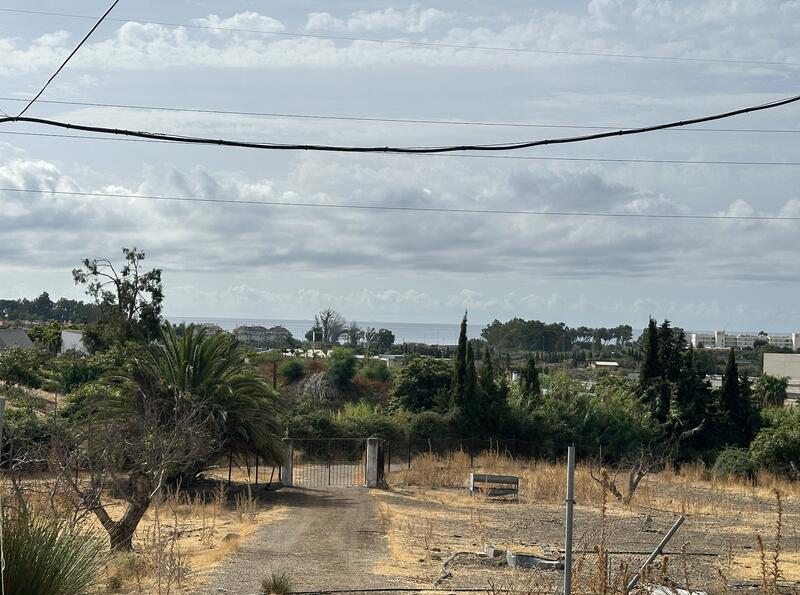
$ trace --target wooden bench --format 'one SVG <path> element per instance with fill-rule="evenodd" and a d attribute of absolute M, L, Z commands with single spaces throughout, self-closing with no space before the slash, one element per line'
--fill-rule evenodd
<path fill-rule="evenodd" d="M 472 494 L 482 492 L 491 497 L 506 496 L 512 495 L 518 502 L 519 498 L 519 479 L 517 476 L 470 473 L 469 484 L 469 489 Z"/>

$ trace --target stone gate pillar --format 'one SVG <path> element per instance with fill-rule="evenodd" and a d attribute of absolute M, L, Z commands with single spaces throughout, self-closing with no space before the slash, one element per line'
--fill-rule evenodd
<path fill-rule="evenodd" d="M 378 457 L 379 439 L 374 437 L 372 437 L 367 439 L 366 448 L 366 487 L 371 488 L 379 487 Z"/>
<path fill-rule="evenodd" d="M 293 487 L 293 447 L 291 438 L 282 438 L 285 450 L 285 460 L 281 467 L 281 482 L 284 487 Z"/>

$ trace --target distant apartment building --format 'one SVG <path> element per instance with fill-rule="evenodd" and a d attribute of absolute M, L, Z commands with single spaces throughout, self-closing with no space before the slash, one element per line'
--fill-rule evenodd
<path fill-rule="evenodd" d="M 744 333 L 729 333 L 719 330 L 714 332 L 694 332 L 690 334 L 690 343 L 695 348 L 724 349 L 738 349 L 753 348 L 756 341 L 763 341 L 772 346 L 796 350 L 800 348 L 800 333 L 763 335 Z"/>
<path fill-rule="evenodd" d="M 293 341 L 292 333 L 284 327 L 278 326 L 268 328 L 261 326 L 239 326 L 234 329 L 232 333 L 237 340 L 243 344 L 263 348 L 283 348 L 290 347 Z"/>

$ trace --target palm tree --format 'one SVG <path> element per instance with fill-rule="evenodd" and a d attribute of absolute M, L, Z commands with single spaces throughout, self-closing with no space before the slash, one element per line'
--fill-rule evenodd
<path fill-rule="evenodd" d="M 209 335 L 200 327 L 180 325 L 176 330 L 166 323 L 161 326 L 159 342 L 137 349 L 124 368 L 103 379 L 82 407 L 85 422 L 79 440 L 85 447 L 87 461 L 92 461 L 92 478 L 100 471 L 109 476 L 124 472 L 128 475 L 126 499 L 129 504 L 119 521 L 112 519 L 100 500 L 103 483 L 95 480 L 87 487 L 74 484 L 80 496 L 90 507 L 109 534 L 112 550 L 131 549 L 133 533 L 153 498 L 167 480 L 188 474 L 192 476 L 209 462 L 224 453 L 239 455 L 256 454 L 273 463 L 280 463 L 284 457 L 279 428 L 280 405 L 277 396 L 263 379 L 253 373 L 230 334 Z"/>
<path fill-rule="evenodd" d="M 148 357 L 142 361 L 144 371 L 152 378 L 157 379 L 174 394 L 191 401 L 205 412 L 213 424 L 218 453 L 231 452 L 237 455 L 258 455 L 269 461 L 282 462 L 284 450 L 280 437 L 280 401 L 265 379 L 254 374 L 237 348 L 235 339 L 227 333 L 208 335 L 205 328 L 182 324 L 175 329 L 167 323 L 162 326 L 161 342 L 147 350 Z"/>

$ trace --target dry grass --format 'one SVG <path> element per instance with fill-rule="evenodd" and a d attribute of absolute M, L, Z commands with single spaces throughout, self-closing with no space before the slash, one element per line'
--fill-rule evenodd
<path fill-rule="evenodd" d="M 657 582 L 667 575 L 681 584 L 708 591 L 727 592 L 731 584 L 744 581 L 757 587 L 765 595 L 777 595 L 779 585 L 800 581 L 800 485 L 769 473 L 760 473 L 755 481 L 717 476 L 700 464 L 685 465 L 678 469 L 668 466 L 644 477 L 630 504 L 623 504 L 592 477 L 600 471 L 584 464 L 576 468 L 575 493 L 577 508 L 584 516 L 576 525 L 576 583 L 582 590 L 595 593 L 617 593 L 638 568 L 642 556 L 629 559 L 609 554 L 615 545 L 630 539 L 631 523 L 652 516 L 661 533 L 682 513 L 689 519 L 681 530 L 684 544 L 671 546 L 681 551 L 648 570 L 648 579 Z M 505 527 L 532 516 L 543 521 L 563 518 L 566 470 L 564 464 L 513 459 L 493 452 L 475 456 L 472 468 L 467 453 L 455 452 L 445 456 L 424 453 L 413 460 L 411 469 L 390 473 L 389 482 L 396 487 L 392 495 L 375 494 L 380 498 L 381 521 L 395 562 L 377 570 L 414 577 L 434 577 L 439 567 L 440 552 L 479 550 L 491 535 L 494 545 L 527 549 L 518 532 L 515 540 Z M 470 471 L 520 476 L 520 506 L 468 495 L 466 488 Z M 527 539 L 544 541 L 546 532 L 556 547 L 563 541 L 563 534 L 534 525 Z M 692 558 L 692 551 L 716 551 L 717 558 Z M 658 539 L 658 534 L 642 533 L 641 548 Z M 465 526 L 464 534 L 454 535 L 453 526 Z M 621 488 L 626 469 L 620 470 L 617 481 Z M 608 468 L 610 478 L 616 471 Z M 691 547 L 685 540 L 690 535 Z M 698 576 L 699 567 L 706 569 Z"/>
<path fill-rule="evenodd" d="M 136 563 L 132 563 L 129 556 L 121 556 L 109 567 L 108 578 L 119 576 L 122 584 L 121 593 L 157 593 L 161 595 L 172 593 L 193 593 L 204 584 L 212 570 L 228 557 L 238 552 L 241 542 L 265 524 L 282 518 L 288 513 L 285 507 L 270 507 L 253 496 L 249 489 L 237 494 L 232 503 L 226 499 L 224 489 L 220 486 L 209 497 L 184 493 L 168 493 L 152 505 L 141 522 L 134 539 Z M 114 504 L 115 512 L 121 513 L 122 502 Z"/>
<path fill-rule="evenodd" d="M 181 593 L 195 593 L 202 587 L 211 571 L 224 560 L 238 551 L 242 541 L 264 525 L 284 517 L 288 512 L 286 507 L 273 507 L 256 497 L 247 487 L 228 499 L 224 484 L 220 484 L 208 493 L 192 493 L 182 490 L 165 492 L 152 503 L 139 525 L 134 538 L 134 552 L 113 556 L 95 593 L 151 594 L 166 595 Z M 40 477 L 27 477 L 22 486 L 29 510 L 37 514 L 55 514 L 62 518 L 70 518 L 75 509 L 67 491 L 61 491 L 52 502 L 48 497 L 48 480 Z M 105 493 L 103 500 L 112 519 L 123 514 L 126 503 Z M 78 521 L 96 528 L 99 537 L 106 539 L 106 535 L 93 515 L 87 515 Z M 7 502 L 13 502 L 11 486 L 6 482 L 0 487 Z M 243 470 L 237 470 L 240 475 L 247 475 Z"/>

